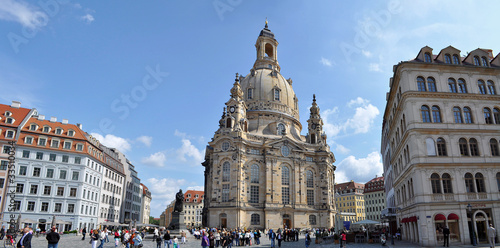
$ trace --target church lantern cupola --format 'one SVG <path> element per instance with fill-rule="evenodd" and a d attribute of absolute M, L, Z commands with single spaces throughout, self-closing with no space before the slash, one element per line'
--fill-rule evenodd
<path fill-rule="evenodd" d="M 314 94 L 313 96 L 313 101 L 312 105 L 310 109 L 310 116 L 307 122 L 308 122 L 308 130 L 307 141 L 312 144 L 321 144 L 326 145 L 326 135 L 323 131 L 323 122 L 320 115 L 320 110 L 316 102 L 316 99 Z"/>
<path fill-rule="evenodd" d="M 266 23 L 264 29 L 262 29 L 256 42 L 257 58 L 254 64 L 253 68 L 254 70 L 264 68 L 276 70 L 278 72 L 280 72 L 280 67 L 278 63 L 277 56 L 277 49 L 278 43 L 274 36 L 274 35 L 268 27 L 268 23 L 266 19 Z"/>

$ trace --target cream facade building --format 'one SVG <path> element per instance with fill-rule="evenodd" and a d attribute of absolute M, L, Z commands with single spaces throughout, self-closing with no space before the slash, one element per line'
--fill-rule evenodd
<path fill-rule="evenodd" d="M 382 211 L 386 208 L 386 196 L 384 186 L 384 177 L 376 177 L 371 180 L 365 184 L 364 191 L 365 204 L 366 214 L 367 219 L 381 222 L 382 220 L 381 215 Z"/>
<path fill-rule="evenodd" d="M 390 154 L 383 154 L 385 175 L 390 172 L 394 192 L 398 226 L 402 226 L 402 238 L 426 246 L 441 245 L 442 235 L 440 227 L 448 226 L 450 230 L 451 245 L 470 244 L 474 236 L 480 243 L 486 241 L 486 228 L 491 223 L 497 227 L 500 222 L 500 155 L 498 144 L 500 137 L 500 96 L 498 95 L 500 79 L 500 56 L 492 57 L 492 50 L 478 49 L 472 51 L 465 57 L 460 56 L 460 50 L 450 46 L 435 55 L 430 47 L 422 48 L 416 59 L 399 63 L 394 68 L 394 74 L 390 81 L 390 91 L 387 95 L 387 103 L 384 115 L 382 143 L 390 146 Z"/>
<path fill-rule="evenodd" d="M 366 219 L 364 190 L 365 184 L 357 183 L 351 180 L 350 182 L 340 183 L 335 185 L 335 191 L 337 195 L 336 199 L 337 211 L 344 213 L 350 213 L 354 215 L 345 215 L 345 219 L 353 223 L 364 220 Z"/>
<path fill-rule="evenodd" d="M 261 229 L 291 227 L 301 228 L 316 227 L 334 227 L 336 209 L 334 202 L 335 158 L 326 141 L 326 135 L 323 131 L 323 124 L 315 98 L 313 101 L 307 126 L 307 135 L 301 135 L 302 125 L 299 118 L 298 99 L 294 92 L 291 79 L 285 79 L 280 73 L 280 66 L 277 59 L 277 49 L 278 43 L 267 26 L 261 31 L 256 43 L 257 59 L 247 76 L 237 76 L 231 91 L 231 98 L 227 101 L 217 130 L 212 140 L 207 146 L 205 158 L 205 183 L 204 226 L 214 226 L 234 228 L 239 227 L 257 228 Z"/>

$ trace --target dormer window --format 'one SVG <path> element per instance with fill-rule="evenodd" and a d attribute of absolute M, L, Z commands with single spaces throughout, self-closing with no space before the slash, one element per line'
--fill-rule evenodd
<path fill-rule="evenodd" d="M 7 139 L 11 139 L 15 137 L 14 136 L 15 132 L 11 130 L 9 130 L 5 133 L 7 134 L 5 135 Z"/>
<path fill-rule="evenodd" d="M 25 144 L 32 144 L 33 142 L 33 138 L 29 136 L 28 136 L 26 137 L 25 138 Z"/>
<path fill-rule="evenodd" d="M 13 124 L 15 120 L 14 119 L 9 117 L 9 118 L 6 119 L 6 123 L 9 124 Z"/>
<path fill-rule="evenodd" d="M 47 142 L 46 138 L 39 138 L 38 143 L 39 146 L 46 146 L 46 140 Z"/>
<path fill-rule="evenodd" d="M 6 117 L 8 117 L 12 115 L 13 114 L 9 111 L 6 111 L 5 114 Z"/>
<path fill-rule="evenodd" d="M 445 54 L 444 58 L 445 56 L 445 63 L 447 64 L 451 64 L 452 63 L 451 58 L 452 57 L 448 54 Z"/>
<path fill-rule="evenodd" d="M 488 63 L 486 57 L 482 57 L 481 60 L 482 58 L 482 66 L 487 67 L 488 67 Z"/>
<path fill-rule="evenodd" d="M 279 88 L 275 88 L 274 91 L 274 95 L 273 93 L 274 97 L 275 102 L 276 101 L 280 101 L 280 90 Z"/>
<path fill-rule="evenodd" d="M 455 54 L 453 56 L 453 63 L 457 65 L 460 64 L 459 56 Z"/>
<path fill-rule="evenodd" d="M 478 58 L 478 56 L 474 56 L 474 65 L 479 66 L 480 66 L 479 56 Z"/>
<path fill-rule="evenodd" d="M 247 99 L 253 99 L 253 90 L 254 89 L 251 88 L 247 89 Z"/>
<path fill-rule="evenodd" d="M 29 130 L 32 131 L 36 131 L 38 127 L 37 126 L 36 124 L 32 124 L 31 123 L 30 128 Z"/>
<path fill-rule="evenodd" d="M 65 141 L 64 144 L 64 149 L 71 149 L 72 144 L 70 143 L 72 142 Z"/>
<path fill-rule="evenodd" d="M 61 135 L 63 131 L 61 128 L 57 128 L 55 132 L 57 135 Z"/>
<path fill-rule="evenodd" d="M 43 132 L 46 133 L 48 133 L 50 131 L 50 127 L 48 126 L 44 126 L 43 128 Z"/>
<path fill-rule="evenodd" d="M 196 193 L 195 198 L 198 198 L 200 196 L 197 194 Z"/>
<path fill-rule="evenodd" d="M 83 151 L 83 144 L 77 144 L 76 146 L 76 150 L 79 151 Z"/>
<path fill-rule="evenodd" d="M 427 63 L 431 63 L 432 61 L 430 53 L 425 53 L 424 56 L 424 61 Z"/>
<path fill-rule="evenodd" d="M 187 198 L 191 198 L 191 194 L 189 194 L 188 193 Z"/>
<path fill-rule="evenodd" d="M 53 148 L 59 148 L 59 140 L 54 140 L 53 138 L 51 146 Z"/>
<path fill-rule="evenodd" d="M 74 136 L 74 131 L 73 130 L 69 130 L 68 132 L 68 136 L 72 136 L 70 137 Z"/>

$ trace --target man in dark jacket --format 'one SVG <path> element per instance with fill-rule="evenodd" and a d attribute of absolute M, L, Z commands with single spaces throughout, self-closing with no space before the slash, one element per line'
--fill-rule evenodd
<path fill-rule="evenodd" d="M 443 230 L 444 240 L 443 248 L 444 246 L 449 247 L 449 241 L 450 231 L 448 227 L 446 225 Z"/>
<path fill-rule="evenodd" d="M 51 230 L 51 232 L 46 235 L 46 238 L 48 242 L 48 248 L 58 248 L 58 243 L 60 239 L 60 237 L 59 233 L 56 232 L 56 226 L 53 226 Z"/>
<path fill-rule="evenodd" d="M 31 230 L 28 228 L 24 228 L 22 236 L 17 244 L 17 248 L 32 248 L 31 243 L 32 235 L 29 231 Z"/>
<path fill-rule="evenodd" d="M 87 232 L 85 226 L 82 231 L 82 236 L 83 234 L 82 240 L 85 240 L 85 237 Z"/>
<path fill-rule="evenodd" d="M 0 240 L 4 240 L 3 239 L 5 235 L 5 228 L 3 225 L 0 231 Z"/>

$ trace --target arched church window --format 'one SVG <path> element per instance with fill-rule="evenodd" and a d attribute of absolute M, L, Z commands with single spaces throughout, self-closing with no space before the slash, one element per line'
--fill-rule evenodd
<path fill-rule="evenodd" d="M 286 131 L 284 124 L 280 123 L 279 123 L 277 127 L 277 135 L 285 135 Z"/>
<path fill-rule="evenodd" d="M 316 225 L 316 216 L 314 215 L 309 215 L 309 224 L 312 225 Z"/>
<path fill-rule="evenodd" d="M 290 181 L 289 174 L 289 168 L 287 166 L 283 166 L 282 169 L 282 185 L 289 185 Z"/>
<path fill-rule="evenodd" d="M 307 170 L 306 173 L 306 187 L 313 187 L 314 184 L 313 173 L 311 170 Z"/>
<path fill-rule="evenodd" d="M 250 87 L 247 91 L 247 99 L 253 99 L 253 89 L 251 88 Z"/>
<path fill-rule="evenodd" d="M 230 180 L 230 163 L 226 161 L 226 162 L 223 163 L 223 169 L 222 167 L 223 174 L 223 178 L 222 178 L 223 180 L 221 181 L 225 182 L 229 182 Z"/>
<path fill-rule="evenodd" d="M 280 89 L 276 88 L 274 90 L 274 100 L 279 101 L 280 101 Z"/>
<path fill-rule="evenodd" d="M 311 139 L 311 144 L 315 144 L 317 142 L 316 138 L 317 139 L 315 134 L 312 134 L 310 135 Z"/>
<path fill-rule="evenodd" d="M 265 56 L 268 57 L 273 57 L 274 53 L 273 50 L 274 50 L 272 45 L 268 43 L 266 43 L 265 48 Z"/>
<path fill-rule="evenodd" d="M 259 183 L 259 166 L 257 164 L 253 164 L 251 167 L 251 183 Z"/>
<path fill-rule="evenodd" d="M 226 128 L 231 128 L 232 125 L 231 124 L 232 120 L 231 122 L 231 118 L 227 118 L 226 121 Z"/>

